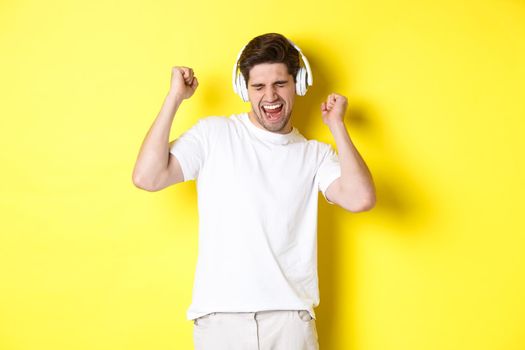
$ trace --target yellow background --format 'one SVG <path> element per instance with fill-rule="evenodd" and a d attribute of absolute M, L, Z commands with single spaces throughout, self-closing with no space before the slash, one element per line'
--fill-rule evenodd
<path fill-rule="evenodd" d="M 331 91 L 349 97 L 348 130 L 374 175 L 379 203 L 371 212 L 353 214 L 320 200 L 319 243 L 321 305 L 316 310 L 321 349 L 384 350 L 525 349 L 524 169 L 525 89 L 525 1 L 463 1 L 206 1 L 8 1 L 0 2 L 0 195 L 0 349 L 5 350 L 81 350 L 192 349 L 193 323 L 186 320 L 197 253 L 197 216 L 195 182 L 186 182 L 152 194 L 133 186 L 131 176 L 138 150 L 168 91 L 172 65 L 192 66 L 201 83 L 196 93 L 177 113 L 170 140 L 207 115 L 228 115 L 249 109 L 231 89 L 231 68 L 240 48 L 256 35 L 276 31 L 289 37 L 302 49 L 313 67 L 314 84 L 305 97 L 296 98 L 295 123 L 305 136 L 334 144 L 328 128 L 322 123 L 319 106 Z"/>

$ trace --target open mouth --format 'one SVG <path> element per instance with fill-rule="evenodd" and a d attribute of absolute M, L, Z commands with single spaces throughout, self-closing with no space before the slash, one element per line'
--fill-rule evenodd
<path fill-rule="evenodd" d="M 267 118 L 272 121 L 278 120 L 281 116 L 283 108 L 284 105 L 281 103 L 277 103 L 277 104 L 261 106 L 261 108 L 265 113 Z"/>

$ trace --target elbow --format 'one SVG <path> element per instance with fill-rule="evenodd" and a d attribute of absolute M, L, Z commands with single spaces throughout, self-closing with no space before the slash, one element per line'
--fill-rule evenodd
<path fill-rule="evenodd" d="M 348 211 L 355 213 L 369 211 L 375 207 L 376 203 L 376 199 L 375 195 L 371 195 L 362 198 L 358 201 L 353 200 L 349 200 L 345 206 L 343 207 Z"/>
<path fill-rule="evenodd" d="M 375 207 L 376 203 L 376 199 L 375 194 L 372 194 L 365 199 L 361 205 L 359 212 L 368 211 L 369 211 Z"/>
<path fill-rule="evenodd" d="M 375 198 L 374 200 L 370 200 L 365 202 L 361 204 L 361 206 L 354 210 L 352 211 L 355 212 L 362 212 L 369 211 L 375 207 Z"/>
<path fill-rule="evenodd" d="M 152 182 L 134 173 L 132 177 L 132 181 L 135 186 L 140 189 L 150 192 L 155 192 L 159 190 L 160 189 L 156 188 Z"/>

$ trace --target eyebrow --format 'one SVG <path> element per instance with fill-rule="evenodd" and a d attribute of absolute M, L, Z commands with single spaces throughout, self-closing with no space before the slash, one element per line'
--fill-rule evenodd
<path fill-rule="evenodd" d="M 288 82 L 290 80 L 280 80 L 275 82 L 274 81 L 273 85 L 280 84 L 284 84 Z M 258 87 L 263 86 L 266 84 L 258 83 L 256 84 L 249 84 L 253 87 Z"/>

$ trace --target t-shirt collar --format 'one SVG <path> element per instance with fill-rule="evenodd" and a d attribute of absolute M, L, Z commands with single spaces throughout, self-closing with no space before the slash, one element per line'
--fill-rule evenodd
<path fill-rule="evenodd" d="M 298 131 L 295 127 L 292 127 L 292 131 L 286 134 L 277 133 L 269 131 L 265 129 L 260 128 L 251 121 L 247 112 L 245 112 L 240 114 L 240 118 L 249 129 L 258 137 L 266 141 L 272 142 L 272 143 L 284 145 L 293 142 L 296 138 Z"/>

